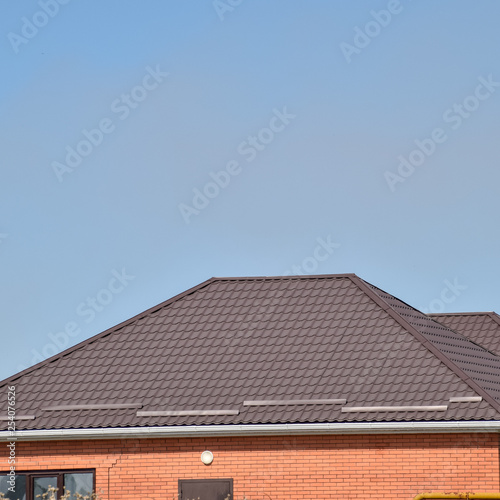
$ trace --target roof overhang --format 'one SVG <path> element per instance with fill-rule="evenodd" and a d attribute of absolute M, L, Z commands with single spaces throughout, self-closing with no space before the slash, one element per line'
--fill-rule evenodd
<path fill-rule="evenodd" d="M 5 431 L 0 431 L 0 441 L 36 441 L 69 440 L 148 438 L 212 437 L 221 436 L 228 437 L 237 436 L 300 435 L 335 434 L 377 434 L 396 433 L 400 434 L 431 433 L 441 433 L 500 432 L 500 421 L 456 421 L 452 422 L 397 422 L 351 423 L 318 423 L 296 424 L 257 424 L 235 425 L 205 425 L 150 427 L 104 428 L 64 429 Z"/>

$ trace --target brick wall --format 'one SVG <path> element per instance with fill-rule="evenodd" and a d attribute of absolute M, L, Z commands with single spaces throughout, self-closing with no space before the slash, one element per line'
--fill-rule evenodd
<path fill-rule="evenodd" d="M 430 434 L 426 435 L 306 436 L 244 438 L 144 439 L 17 443 L 17 470 L 95 468 L 97 489 L 103 500 L 138 500 L 148 499 L 169 500 L 177 496 L 178 479 L 234 478 L 234 500 L 246 498 L 251 500 L 356 499 L 411 500 L 416 494 L 428 491 L 499 491 L 499 439 L 497 434 Z M 214 453 L 214 463 L 208 467 L 202 464 L 199 456 L 206 448 Z M 1 453 L 0 470 L 8 470 L 6 458 L 7 453 Z"/>

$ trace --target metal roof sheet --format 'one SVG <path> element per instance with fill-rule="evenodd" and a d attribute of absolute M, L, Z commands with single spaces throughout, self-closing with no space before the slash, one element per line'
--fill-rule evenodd
<path fill-rule="evenodd" d="M 213 278 L 185 292 L 0 383 L 16 386 L 16 407 L 19 415 L 36 415 L 34 420 L 17 422 L 17 429 L 54 429 L 194 425 L 347 422 L 500 420 L 500 358 L 353 274 L 316 276 L 248 278 Z M 343 407 L 379 407 L 380 411 L 342 411 Z M 294 404 L 244 405 L 245 401 L 290 402 Z M 471 398 L 482 400 L 449 404 L 451 398 Z M 399 407 L 398 411 L 385 411 L 384 407 Z M 131 402 L 140 402 L 141 412 Z M 331 404 L 340 397 L 342 404 Z M 8 424 L 0 422 L 0 430 Z M 314 404 L 299 403 L 314 400 Z"/>
<path fill-rule="evenodd" d="M 484 347 L 496 355 L 500 355 L 500 316 L 494 312 L 477 312 L 475 313 L 463 313 L 429 314 L 432 319 L 460 333 L 476 343 Z"/>

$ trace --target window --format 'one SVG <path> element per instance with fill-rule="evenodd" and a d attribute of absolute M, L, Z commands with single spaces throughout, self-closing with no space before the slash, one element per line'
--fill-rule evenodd
<path fill-rule="evenodd" d="M 227 500 L 232 498 L 233 490 L 233 479 L 204 479 L 202 480 L 178 480 L 179 496 L 179 500 L 191 500 L 195 499 L 206 500 Z"/>
<path fill-rule="evenodd" d="M 10 482 L 9 484 L 10 479 L 8 475 L 0 474 L 0 492 L 4 494 L 7 499 L 12 500 L 26 500 L 26 476 L 22 475 L 15 475 L 15 487 L 14 485 L 9 492 Z"/>
<path fill-rule="evenodd" d="M 78 493 L 83 496 L 91 494 L 94 490 L 94 474 L 91 472 L 81 472 L 77 473 L 63 473 L 64 488 L 66 491 L 70 491 L 72 494 L 71 500 L 75 498 L 75 494 Z"/>
<path fill-rule="evenodd" d="M 68 470 L 66 471 L 44 471 L 16 472 L 15 481 L 15 486 L 11 486 L 9 474 L 0 471 L 0 492 L 4 494 L 7 499 L 12 500 L 40 500 L 36 498 L 47 492 L 49 487 L 58 488 L 57 494 L 57 498 L 61 497 L 65 489 L 71 492 L 73 500 L 76 492 L 82 495 L 90 495 L 95 489 L 95 470 Z"/>

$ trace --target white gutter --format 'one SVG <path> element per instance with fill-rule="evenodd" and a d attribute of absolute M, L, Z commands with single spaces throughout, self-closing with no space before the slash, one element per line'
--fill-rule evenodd
<path fill-rule="evenodd" d="M 457 421 L 453 422 L 385 422 L 363 423 L 321 423 L 299 424 L 266 424 L 224 425 L 144 427 L 65 429 L 36 430 L 0 431 L 0 441 L 30 441 L 108 439 L 149 438 L 207 437 L 222 436 L 256 436 L 281 435 L 343 434 L 434 433 L 500 432 L 500 421 Z"/>

